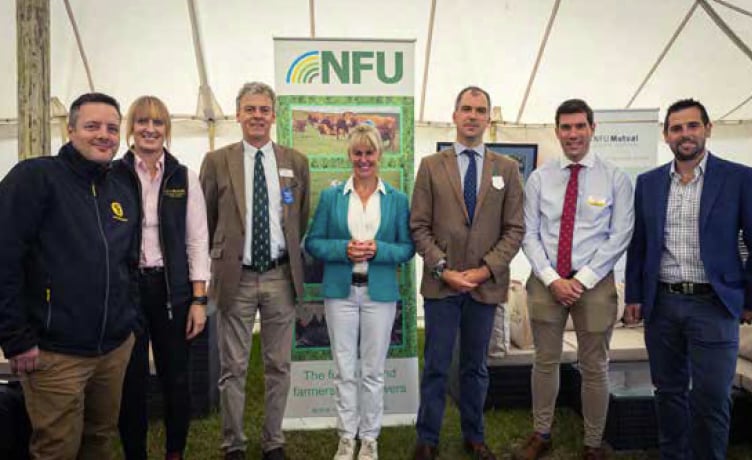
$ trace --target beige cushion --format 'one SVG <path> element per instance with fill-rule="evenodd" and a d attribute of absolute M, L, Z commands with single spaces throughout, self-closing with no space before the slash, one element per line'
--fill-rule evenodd
<path fill-rule="evenodd" d="M 10 368 L 9 362 L 8 361 L 5 357 L 3 352 L 0 348 L 0 375 L 8 375 L 11 373 Z"/>
<path fill-rule="evenodd" d="M 739 333 L 739 356 L 740 356 L 748 360 L 752 361 L 752 325 L 741 325 Z"/>
<path fill-rule="evenodd" d="M 740 386 L 746 390 L 752 392 L 752 361 L 742 358 L 737 359 L 736 374 L 736 378 L 733 384 Z"/>
<path fill-rule="evenodd" d="M 623 316 L 625 308 L 625 298 L 624 296 L 625 286 L 623 282 L 615 284 L 617 295 L 617 311 L 616 322 L 615 327 L 623 327 L 623 324 L 621 320 Z"/>
<path fill-rule="evenodd" d="M 502 358 L 510 347 L 510 341 L 509 322 L 506 313 L 508 310 L 507 304 L 498 304 L 496 310 L 493 328 L 491 335 L 488 354 L 489 358 Z"/>
<path fill-rule="evenodd" d="M 624 327 L 613 330 L 610 343 L 609 356 L 610 361 L 614 362 L 635 361 L 648 361 L 647 353 L 644 341 L 644 330 L 642 327 L 628 328 Z M 566 331 L 564 335 L 564 343 L 568 344 L 576 349 L 577 343 L 576 333 L 573 331 Z"/>
<path fill-rule="evenodd" d="M 493 358 L 489 357 L 488 362 L 488 366 L 505 366 L 530 365 L 534 364 L 535 352 L 534 348 L 521 349 L 512 344 L 508 349 L 506 354 L 502 357 L 498 358 Z M 564 341 L 562 352 L 561 363 L 575 363 L 577 360 L 577 348 Z"/>
<path fill-rule="evenodd" d="M 489 357 L 487 364 L 489 367 L 498 366 L 532 365 L 534 361 L 534 349 L 531 348 L 523 349 L 518 348 L 512 344 L 503 357 L 495 357 L 493 358 Z"/>
<path fill-rule="evenodd" d="M 617 362 L 620 361 L 647 361 L 648 357 L 644 339 L 644 327 L 623 327 L 614 329 L 610 343 L 609 357 L 611 361 Z"/>
<path fill-rule="evenodd" d="M 528 349 L 533 347 L 533 338 L 529 318 L 527 303 L 526 292 L 523 284 L 520 281 L 514 280 L 510 283 L 508 299 L 508 313 L 510 337 L 511 341 L 517 348 L 524 349 Z"/>

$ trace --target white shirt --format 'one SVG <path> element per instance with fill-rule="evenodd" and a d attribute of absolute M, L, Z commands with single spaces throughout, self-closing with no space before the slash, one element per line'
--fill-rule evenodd
<path fill-rule="evenodd" d="M 251 251 L 253 212 L 253 198 L 255 157 L 258 150 L 262 151 L 262 163 L 267 186 L 269 205 L 270 237 L 270 258 L 273 260 L 283 255 L 286 249 L 285 239 L 282 224 L 282 209 L 280 185 L 277 165 L 272 142 L 270 141 L 259 149 L 252 146 L 243 140 L 244 153 L 243 155 L 244 163 L 246 210 L 246 230 L 243 257 L 243 265 L 252 265 Z"/>
<path fill-rule="evenodd" d="M 380 211 L 381 194 L 385 194 L 385 185 L 379 177 L 376 191 L 369 196 L 364 206 L 359 196 L 354 190 L 353 176 L 351 176 L 345 184 L 343 192 L 345 195 L 349 194 L 348 215 L 348 227 L 352 238 L 356 240 L 363 241 L 374 239 L 379 228 L 381 216 Z M 368 262 L 359 262 L 354 264 L 353 269 L 353 273 L 367 274 L 368 268 Z"/>

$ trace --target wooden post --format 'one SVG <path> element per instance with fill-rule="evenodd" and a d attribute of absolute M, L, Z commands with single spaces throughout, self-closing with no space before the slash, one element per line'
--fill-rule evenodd
<path fill-rule="evenodd" d="M 16 0 L 17 40 L 18 106 L 18 160 L 50 154 L 50 9 L 49 0 Z"/>

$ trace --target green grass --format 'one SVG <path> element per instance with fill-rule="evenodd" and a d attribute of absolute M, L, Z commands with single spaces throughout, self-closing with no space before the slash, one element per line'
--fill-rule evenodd
<path fill-rule="evenodd" d="M 500 459 L 511 458 L 511 448 L 523 442 L 531 429 L 531 412 L 525 409 L 509 410 L 492 410 L 485 413 L 486 441 Z M 247 459 L 261 459 L 259 444 L 263 397 L 262 371 L 259 359 L 259 337 L 255 337 L 248 377 L 245 419 L 245 428 L 248 441 Z M 290 460 L 331 460 L 336 449 L 337 437 L 335 430 L 286 432 L 286 453 Z M 556 411 L 556 420 L 553 431 L 554 448 L 547 458 L 551 460 L 581 458 L 582 440 L 582 419 L 573 411 L 566 408 Z M 217 412 L 207 417 L 192 421 L 186 454 L 188 459 L 222 459 L 219 447 L 221 440 L 220 420 Z M 379 452 L 381 460 L 406 460 L 411 458 L 416 437 L 414 426 L 383 428 L 379 441 Z M 461 460 L 471 458 L 462 451 L 462 439 L 459 426 L 459 413 L 457 408 L 449 399 L 447 406 L 441 437 L 440 451 L 442 460 Z M 164 431 L 161 422 L 151 422 L 149 433 L 149 459 L 163 459 Z M 733 446 L 729 451 L 729 459 L 739 460 L 752 458 L 752 446 Z M 639 452 L 615 453 L 614 457 L 621 459 L 658 459 L 657 452 Z M 419 333 L 419 350 L 423 350 L 423 334 L 421 329 Z M 422 357 L 420 363 L 422 369 Z"/>
<path fill-rule="evenodd" d="M 336 154 L 340 153 L 344 156 L 346 156 L 348 142 L 346 136 L 340 136 L 339 140 L 335 135 L 325 134 L 320 134 L 314 127 L 307 125 L 303 133 L 293 132 L 293 143 L 292 147 L 308 155 L 332 154 Z"/>

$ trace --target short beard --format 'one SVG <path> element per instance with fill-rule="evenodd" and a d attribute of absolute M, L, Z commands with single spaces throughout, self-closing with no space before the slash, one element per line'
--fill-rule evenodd
<path fill-rule="evenodd" d="M 682 162 L 689 162 L 694 161 L 702 155 L 705 150 L 705 146 L 704 141 L 702 144 L 698 144 L 696 149 L 695 149 L 689 154 L 682 153 L 679 146 L 675 148 L 671 148 L 672 151 L 676 160 Z"/>

